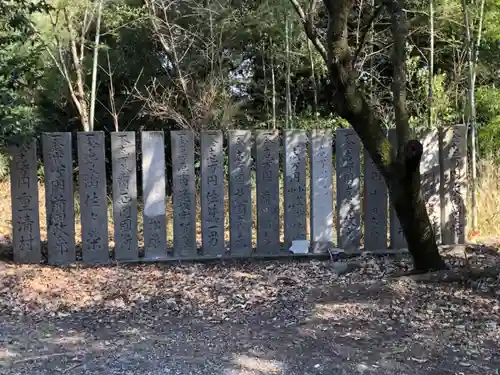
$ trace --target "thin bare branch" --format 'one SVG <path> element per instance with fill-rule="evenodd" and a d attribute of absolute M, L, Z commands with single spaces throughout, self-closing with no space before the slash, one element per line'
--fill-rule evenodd
<path fill-rule="evenodd" d="M 94 46 L 93 61 L 92 73 L 91 94 L 90 104 L 89 127 L 90 131 L 93 131 L 94 127 L 95 103 L 96 94 L 97 88 L 97 76 L 98 58 L 100 39 L 100 29 L 102 14 L 102 9 L 104 0 L 96 0 L 99 2 L 97 14 L 96 26 Z"/>
<path fill-rule="evenodd" d="M 312 7 L 317 0 L 311 0 L 309 16 L 308 17 L 297 0 L 290 0 L 305 30 L 306 34 L 322 57 L 326 64 L 328 61 L 328 56 L 326 48 L 320 40 L 317 31 L 314 27 L 312 20 L 311 14 L 313 14 Z"/>
<path fill-rule="evenodd" d="M 357 60 L 359 55 L 363 48 L 366 42 L 366 38 L 368 34 L 368 31 L 370 31 L 372 26 L 375 19 L 380 13 L 382 9 L 382 5 L 379 5 L 374 11 L 367 24 L 365 24 L 363 29 L 362 32 L 362 37 L 360 38 L 360 42 L 356 51 L 354 55 L 353 61 L 353 65 L 355 64 Z"/>
<path fill-rule="evenodd" d="M 72 55 L 73 62 L 75 70 L 76 78 L 76 96 L 81 107 L 80 117 L 84 131 L 90 131 L 89 120 L 89 115 L 87 111 L 87 106 L 85 94 L 85 87 L 83 69 L 82 62 L 79 57 L 78 51 L 77 50 L 76 37 L 72 22 L 72 19 L 68 11 L 65 7 L 63 13 L 65 20 L 67 29 L 69 33 L 70 43 L 70 48 Z"/>

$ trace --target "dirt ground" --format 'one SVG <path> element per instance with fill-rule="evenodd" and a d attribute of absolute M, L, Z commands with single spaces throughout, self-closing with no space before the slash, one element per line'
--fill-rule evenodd
<path fill-rule="evenodd" d="M 428 282 L 391 276 L 409 269 L 408 257 L 367 257 L 336 261 L 237 262 L 227 263 L 55 268 L 47 266 L 21 266 L 0 262 L 0 373 L 4 375 L 23 374 L 134 374 L 253 375 L 282 374 L 292 375 L 347 374 L 467 374 L 500 375 L 500 281 L 498 277 L 485 277 L 463 282 Z M 476 249 L 467 255 L 469 264 L 485 267 L 499 264 L 498 253 L 485 249 Z M 445 257 L 451 266 L 460 267 L 467 263 L 457 254 Z"/>

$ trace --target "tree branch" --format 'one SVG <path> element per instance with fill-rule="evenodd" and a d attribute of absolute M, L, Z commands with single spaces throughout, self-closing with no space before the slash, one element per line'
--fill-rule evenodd
<path fill-rule="evenodd" d="M 52 60 L 62 76 L 66 83 L 72 100 L 80 116 L 82 116 L 83 111 L 77 96 L 74 89 L 73 85 L 63 54 L 63 47 L 58 36 L 57 29 L 56 31 L 57 16 L 55 20 L 49 12 L 50 23 L 51 21 L 52 32 L 55 42 L 55 47 L 59 56 L 59 60 L 56 56 L 52 51 L 50 46 L 39 31 L 34 23 L 32 21 L 30 24 L 35 33 L 44 46 L 49 56 Z"/>
<path fill-rule="evenodd" d="M 150 13 L 150 19 L 153 29 L 170 61 L 172 63 L 174 71 L 179 83 L 180 89 L 183 94 L 190 112 L 192 112 L 191 102 L 187 82 L 180 65 L 180 60 L 178 55 L 172 30 L 167 11 L 168 11 L 173 2 L 165 4 L 161 10 L 164 18 L 163 22 L 167 31 L 167 36 L 169 40 L 168 42 L 158 24 L 157 8 L 156 7 L 153 0 L 146 0 L 145 4 Z"/>
<path fill-rule="evenodd" d="M 350 50 L 348 42 L 348 26 L 349 12 L 353 5 L 353 0 L 323 0 L 329 14 L 329 17 L 327 33 L 328 47 L 328 64 L 330 69 L 334 63 L 339 67 L 343 67 L 342 74 L 338 77 L 343 81 L 353 78 L 347 76 L 345 68 L 352 66 L 351 62 L 353 57 Z"/>
<path fill-rule="evenodd" d="M 307 35 L 321 54 L 329 71 L 332 85 L 332 106 L 335 112 L 349 122 L 360 137 L 366 149 L 384 177 L 389 178 L 394 172 L 392 147 L 386 136 L 386 130 L 380 118 L 376 116 L 362 90 L 357 87 L 357 73 L 352 66 L 352 54 L 348 42 L 347 24 L 350 10 L 352 6 L 352 0 L 323 0 L 329 16 L 327 39 L 326 45 L 319 43 L 317 36 L 308 25 L 306 14 L 296 0 L 290 0 L 294 7 L 303 25 Z"/>
<path fill-rule="evenodd" d="M 409 131 L 408 114 L 406 104 L 406 41 L 408 33 L 408 26 L 405 12 L 403 8 L 403 0 L 387 0 L 384 2 L 391 15 L 391 30 L 394 42 L 392 55 L 393 75 L 392 89 L 393 95 L 393 102 L 395 114 L 396 129 L 398 141 L 398 157 L 403 151 L 403 149 L 409 138 Z"/>
<path fill-rule="evenodd" d="M 363 32 L 360 43 L 354 55 L 353 62 L 353 67 L 356 62 L 360 53 L 366 42 L 366 38 L 368 34 L 368 32 L 371 28 L 371 26 L 375 19 L 380 13 L 382 9 L 382 5 L 379 5 L 374 11 L 367 24 L 365 24 L 364 29 L 361 31 Z"/>
<path fill-rule="evenodd" d="M 74 30 L 71 17 L 70 17 L 66 8 L 64 8 L 63 13 L 65 20 L 67 29 L 69 33 L 70 45 L 75 71 L 77 81 L 76 84 L 77 89 L 76 93 L 81 109 L 80 114 L 82 125 L 85 131 L 90 131 L 89 119 L 89 115 L 87 111 L 87 105 L 85 95 L 85 87 L 83 70 L 82 61 L 80 60 L 77 48 L 75 31 Z"/>
<path fill-rule="evenodd" d="M 312 22 L 313 20 L 314 8 L 317 0 L 311 0 L 309 8 L 309 12 L 307 16 L 306 14 L 297 0 L 290 0 L 290 1 L 299 17 L 301 22 L 308 37 L 311 41 L 326 63 L 328 62 L 328 56 L 326 48 L 320 40 L 316 30 Z"/>

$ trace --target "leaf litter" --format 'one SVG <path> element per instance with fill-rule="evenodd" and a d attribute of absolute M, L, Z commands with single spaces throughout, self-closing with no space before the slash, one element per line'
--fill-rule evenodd
<path fill-rule="evenodd" d="M 367 255 L 357 258 L 332 261 L 282 261 L 203 264 L 157 264 L 130 266 L 80 267 L 55 268 L 46 266 L 0 264 L 0 316 L 11 321 L 20 318 L 40 321 L 47 318 L 74 321 L 111 327 L 117 324 L 128 325 L 131 319 L 153 329 L 161 322 L 181 321 L 185 324 L 248 324 L 267 325 L 276 330 L 293 330 L 293 340 L 325 340 L 339 359 L 368 364 L 375 369 L 396 365 L 408 369 L 419 367 L 444 373 L 459 373 L 460 369 L 469 373 L 495 373 L 500 366 L 500 285 L 498 275 L 455 282 L 421 282 L 406 278 L 393 277 L 411 269 L 411 262 L 407 256 L 376 256 Z M 446 256 L 447 262 L 455 269 L 473 265 L 484 268 L 499 264 L 496 255 L 478 253 L 466 257 Z"/>

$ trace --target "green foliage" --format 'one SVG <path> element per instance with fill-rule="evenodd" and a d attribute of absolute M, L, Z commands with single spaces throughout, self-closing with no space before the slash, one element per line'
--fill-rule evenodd
<path fill-rule="evenodd" d="M 0 132 L 0 148 L 4 147 L 11 142 L 18 142 L 34 135 L 39 120 L 38 111 L 35 100 L 37 84 L 43 73 L 39 65 L 40 47 L 35 41 L 29 18 L 34 13 L 47 10 L 47 5 L 42 1 L 5 0 L 0 3 Z"/>
<path fill-rule="evenodd" d="M 103 11 L 97 88 L 96 129 L 113 131 L 112 100 L 117 109 L 120 130 L 163 129 L 178 127 L 181 120 L 198 130 L 204 126 L 258 128 L 285 127 L 286 81 L 291 81 L 292 126 L 298 128 L 332 128 L 348 125 L 333 115 L 326 67 L 318 53 L 309 54 L 308 41 L 289 0 L 228 0 L 200 2 L 195 0 L 154 2 L 169 5 L 153 14 L 141 0 L 106 0 Z M 41 129 L 71 131 L 77 127 L 78 117 L 65 80 L 40 43 L 40 37 L 47 41 L 59 40 L 62 47 L 61 53 L 71 67 L 67 30 L 63 16 L 59 14 L 59 27 L 52 29 L 47 4 L 37 0 L 2 0 L 0 7 L 0 145 L 38 134 Z M 438 0 L 436 4 L 435 73 L 433 80 L 433 126 L 440 126 L 461 122 L 466 85 L 466 67 L 464 57 L 464 31 L 460 0 Z M 479 145 L 481 156 L 498 151 L 500 104 L 498 68 L 500 53 L 500 0 L 486 2 L 483 37 L 477 72 L 477 104 Z M 407 102 L 411 127 L 416 130 L 428 127 L 428 66 L 429 38 L 428 1 L 408 0 L 407 5 L 412 37 L 408 40 L 408 87 Z M 387 14 L 379 17 L 375 46 L 380 49 L 369 58 L 369 42 L 360 54 L 359 65 L 360 77 L 374 76 L 374 89 L 370 88 L 378 113 L 387 124 L 392 123 L 394 115 L 391 98 L 390 34 L 385 25 Z M 61 9 L 69 9 L 75 31 L 81 34 L 86 11 L 95 10 L 95 0 L 51 0 L 53 19 Z M 84 66 L 86 93 L 90 92 L 93 42 L 95 34 L 95 20 L 90 20 L 84 40 Z M 183 94 L 176 71 L 165 51 L 164 41 L 173 45 L 179 57 L 179 69 L 185 78 L 187 94 Z M 353 9 L 349 32 L 350 44 L 356 46 L 356 26 L 359 9 Z M 326 31 L 326 19 L 320 3 L 316 23 L 322 40 Z M 478 8 L 470 5 L 471 17 L 477 27 Z M 290 58 L 286 52 L 286 29 L 288 19 Z M 154 31 L 152 19 L 160 20 L 160 34 Z M 276 102 L 276 115 L 273 122 L 272 100 Z M 34 36 L 33 21 L 41 33 Z M 367 8 L 362 11 L 366 17 L 371 10 Z M 48 44 L 57 55 L 53 42 Z M 315 81 L 310 77 L 313 65 Z M 287 63 L 291 72 L 287 78 Z"/>
<path fill-rule="evenodd" d="M 479 124 L 478 129 L 478 137 L 479 151 L 481 156 L 486 156 L 492 158 L 497 162 L 500 163 L 500 157 L 499 153 L 500 147 L 500 90 L 492 87 L 484 86 L 477 89 L 477 100 L 478 120 Z"/>
<path fill-rule="evenodd" d="M 408 100 L 407 104 L 409 113 L 409 121 L 411 129 L 417 131 L 430 128 L 428 111 L 429 105 L 428 98 L 429 76 L 429 72 L 426 66 L 422 62 L 422 58 L 417 55 L 411 55 L 411 49 L 407 60 Z M 432 102 L 433 106 L 432 117 L 432 127 L 436 127 L 450 125 L 456 123 L 459 118 L 459 113 L 453 105 L 452 100 L 447 83 L 447 73 L 434 74 L 432 86 Z"/>

